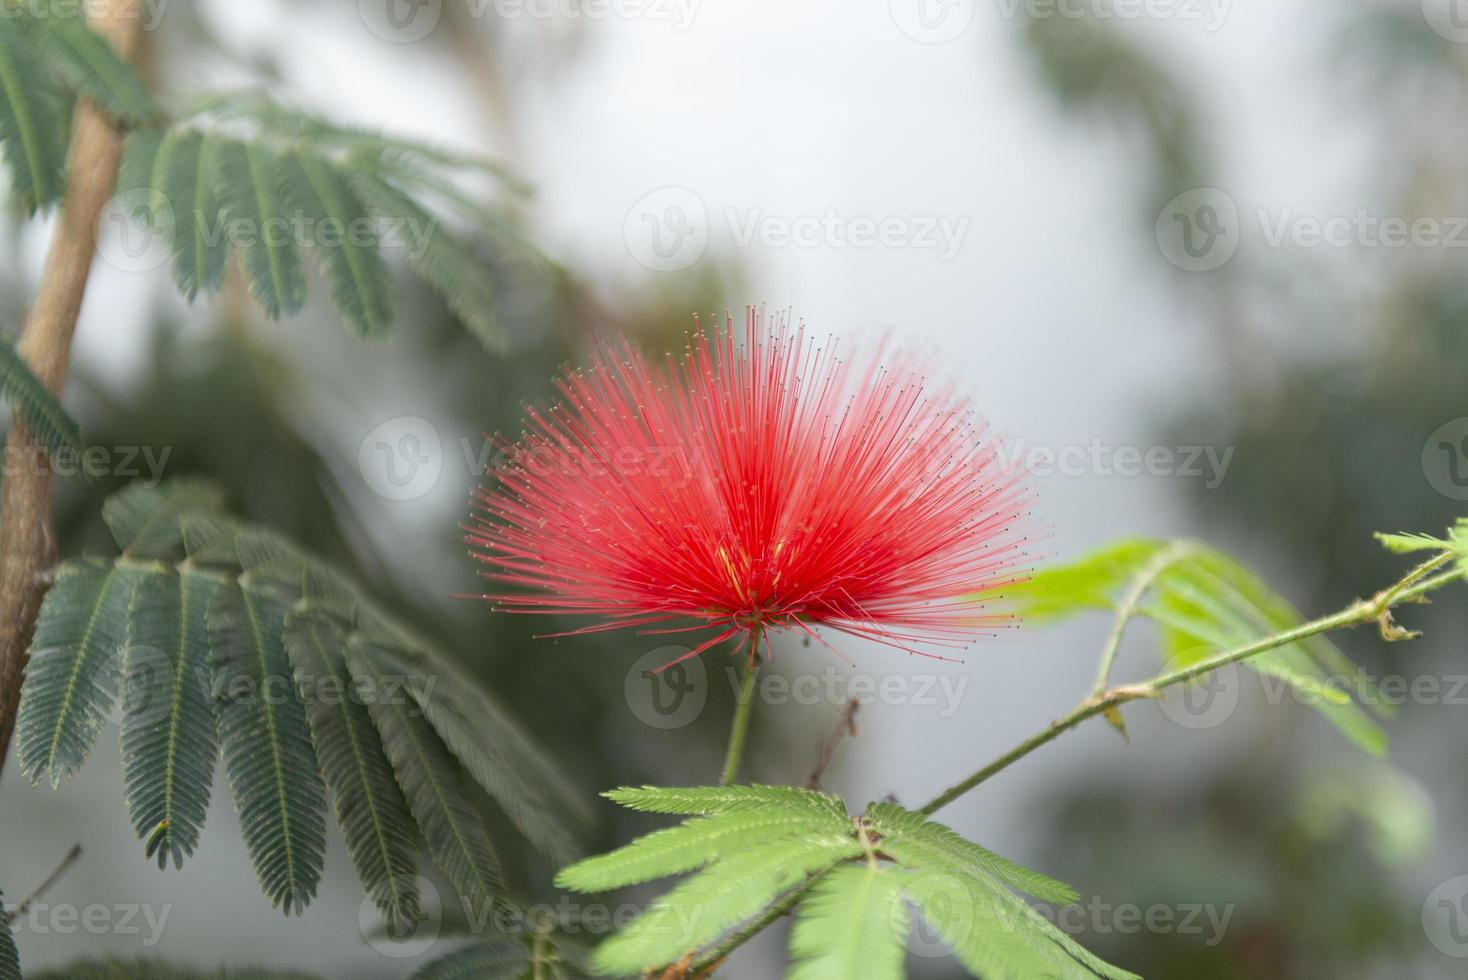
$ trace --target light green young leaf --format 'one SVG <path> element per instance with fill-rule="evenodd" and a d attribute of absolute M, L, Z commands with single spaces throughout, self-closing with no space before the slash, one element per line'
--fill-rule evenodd
<path fill-rule="evenodd" d="M 776 809 L 791 813 L 835 817 L 844 822 L 847 818 L 845 804 L 837 797 L 816 791 L 784 786 L 751 784 L 714 787 L 667 788 L 650 786 L 621 788 L 603 793 L 606 797 L 621 805 L 637 811 L 674 815 L 705 815 L 738 811 Z"/>
<path fill-rule="evenodd" d="M 760 810 L 735 810 L 692 819 L 682 824 L 646 835 L 615 851 L 587 859 L 562 870 L 555 880 L 560 887 L 582 892 L 602 892 L 693 870 L 771 839 L 806 834 L 839 834 L 850 831 L 850 821 L 832 815 L 773 808 Z"/>
<path fill-rule="evenodd" d="M 957 958 L 972 975 L 987 980 L 1031 980 L 1040 976 L 1057 980 L 1094 980 L 1098 975 L 1113 980 L 1140 980 L 1133 975 L 1099 961 L 1019 899 L 980 880 L 948 873 L 919 871 L 906 878 L 902 894 L 953 951 Z"/>
<path fill-rule="evenodd" d="M 863 848 L 851 835 L 812 835 L 804 837 L 774 839 L 718 861 L 656 900 L 628 927 L 604 941 L 593 953 L 593 963 L 599 970 L 616 975 L 636 974 L 677 961 L 686 954 L 703 948 L 730 928 L 758 913 L 779 895 L 811 875 L 821 873 L 841 862 L 864 854 Z"/>
<path fill-rule="evenodd" d="M 902 893 L 906 875 L 896 868 L 853 864 L 835 868 L 822 876 L 801 903 L 789 942 L 794 965 L 788 976 L 793 980 L 903 980 L 907 915 Z"/>
<path fill-rule="evenodd" d="M 1069 565 L 1040 571 L 1029 581 L 1006 591 L 1013 608 L 1022 618 L 1054 620 L 1089 609 L 1108 609 L 1131 618 L 1148 618 L 1160 625 L 1169 668 L 1191 665 L 1211 655 L 1299 625 L 1303 620 L 1292 606 L 1243 565 L 1201 543 L 1135 539 L 1111 546 Z M 1304 701 L 1312 704 L 1354 744 L 1376 755 L 1385 750 L 1385 734 L 1350 696 L 1350 691 L 1385 715 L 1384 700 L 1377 696 L 1369 679 L 1325 638 L 1314 637 L 1244 660 L 1247 668 L 1294 687 Z M 1128 607 L 1124 598 L 1139 591 L 1137 603 Z"/>
<path fill-rule="evenodd" d="M 1412 532 L 1392 533 L 1378 533 L 1373 536 L 1388 550 L 1394 553 L 1409 553 L 1427 550 L 1438 551 L 1448 550 L 1452 547 L 1449 542 L 1424 534 Z"/>
<path fill-rule="evenodd" d="M 1080 898 L 1070 886 L 1024 867 L 964 839 L 944 825 L 894 804 L 874 803 L 867 813 L 872 828 L 882 835 L 882 848 L 901 863 L 934 871 L 983 876 L 1048 902 L 1067 906 Z"/>

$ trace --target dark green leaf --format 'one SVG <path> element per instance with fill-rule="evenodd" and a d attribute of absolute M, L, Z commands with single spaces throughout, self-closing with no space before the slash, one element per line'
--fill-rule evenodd
<path fill-rule="evenodd" d="M 218 731 L 245 840 L 265 894 L 288 914 L 301 912 L 314 896 L 321 872 L 325 846 L 325 793 L 303 706 L 298 696 L 282 637 L 289 604 L 287 598 L 246 575 L 239 588 L 227 587 L 217 591 L 209 616 Z"/>
<path fill-rule="evenodd" d="M 57 201 L 62 196 L 66 138 L 63 120 L 66 113 L 66 102 L 61 92 L 49 85 L 45 66 L 37 46 L 33 19 L 25 16 L 0 16 L 0 141 L 11 171 L 13 191 L 30 214 Z"/>
<path fill-rule="evenodd" d="M 69 415 L 54 394 L 38 380 L 12 344 L 0 341 L 0 396 L 10 403 L 38 442 L 52 455 L 64 447 L 79 453 L 82 447 L 79 426 Z"/>
<path fill-rule="evenodd" d="M 320 613 L 297 612 L 287 619 L 286 643 L 322 767 L 351 856 L 361 880 L 394 931 L 405 932 L 416 924 L 420 911 L 415 858 L 420 846 L 416 827 L 364 700 L 377 693 L 359 689 L 345 663 L 346 632 L 334 618 Z"/>
<path fill-rule="evenodd" d="M 74 559 L 63 563 L 42 604 L 24 680 L 16 730 L 19 760 L 32 783 L 48 777 L 54 787 L 74 774 L 84 762 L 115 700 L 127 630 L 127 616 L 134 585 L 148 571 L 98 559 Z"/>
<path fill-rule="evenodd" d="M 312 246 L 331 285 L 334 303 L 364 337 L 385 336 L 393 319 L 391 281 L 381 255 L 376 225 L 348 179 L 333 163 L 314 153 L 304 151 L 291 154 L 290 161 L 295 198 L 303 203 L 305 214 L 313 229 Z"/>
<path fill-rule="evenodd" d="M 148 575 L 138 583 L 131 602 L 123 693 L 124 718 L 121 739 L 127 805 L 138 835 L 147 842 L 147 853 L 163 868 L 171 857 L 176 868 L 194 851 L 206 816 L 218 752 L 209 671 L 208 615 L 214 594 L 222 584 L 219 578 L 185 569 L 182 573 Z"/>

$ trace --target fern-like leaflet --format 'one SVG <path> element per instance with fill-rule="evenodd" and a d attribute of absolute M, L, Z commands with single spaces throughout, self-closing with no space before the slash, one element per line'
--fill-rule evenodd
<path fill-rule="evenodd" d="M 302 910 L 315 891 L 323 862 L 325 797 L 333 799 L 356 871 L 391 927 L 416 922 L 419 906 L 413 855 L 424 850 L 448 872 L 467 908 L 481 916 L 506 897 L 490 836 L 470 789 L 476 782 L 557 859 L 575 851 L 585 812 L 549 761 L 487 695 L 428 642 L 397 624 L 343 574 L 274 532 L 238 521 L 222 509 L 220 492 L 205 482 L 128 487 L 107 502 L 102 513 L 123 553 L 118 558 L 65 561 L 44 602 L 22 694 L 17 730 L 21 762 L 32 779 L 57 783 L 77 772 L 123 690 L 122 739 L 129 811 L 148 854 L 179 865 L 198 845 L 216 759 L 223 753 L 249 851 L 268 898 L 289 912 Z M 465 733 L 461 720 L 472 716 L 495 739 L 493 747 Z"/>
<path fill-rule="evenodd" d="M 80 4 L 33 0 L 24 4 L 7 0 L 0 12 L 0 144 L 10 169 L 13 192 L 30 214 L 57 202 L 63 193 L 63 168 L 69 136 L 67 129 L 73 96 L 83 95 L 116 121 L 135 125 L 151 119 L 158 112 L 141 81 L 104 40 L 88 28 Z"/>
<path fill-rule="evenodd" d="M 53 455 L 64 448 L 79 453 L 82 448 L 79 427 L 52 393 L 35 376 L 12 344 L 0 342 L 0 397 L 9 403 L 20 416 L 35 439 Z"/>
<path fill-rule="evenodd" d="M 19 958 L 13 935 L 11 931 L 9 916 L 5 908 L 2 894 L 0 894 L 0 980 L 21 980 Z"/>
<path fill-rule="evenodd" d="M 841 980 L 854 976 L 883 980 L 902 978 L 911 909 L 916 909 L 953 949 L 957 959 L 976 976 L 999 978 L 1055 977 L 1064 980 L 1133 980 L 1132 975 L 1098 959 L 1040 915 L 1024 896 L 1064 904 L 1078 898 L 1071 888 L 965 841 L 947 827 L 890 803 L 873 804 L 861 817 L 851 818 L 839 798 L 810 790 L 757 786 L 621 789 L 605 795 L 633 809 L 687 816 L 684 823 L 643 837 L 616 851 L 585 860 L 562 871 L 557 884 L 579 891 L 598 892 L 692 871 L 693 875 L 652 903 L 639 919 L 595 949 L 592 964 L 611 975 L 641 974 L 672 964 L 702 968 L 716 961 L 720 937 L 784 899 L 798 904 L 791 940 L 793 976 L 805 980 Z"/>
<path fill-rule="evenodd" d="M 305 255 L 314 257 L 329 285 L 334 305 L 362 337 L 379 337 L 388 331 L 395 315 L 388 254 L 401 250 L 416 273 L 443 296 L 451 311 L 492 350 L 502 348 L 490 278 L 467 242 L 448 230 L 442 211 L 469 217 L 476 231 L 502 237 L 513 225 L 502 212 L 459 187 L 464 176 L 488 177 L 512 194 L 523 188 L 491 162 L 332 123 L 284 106 L 258 93 L 208 97 L 157 128 L 138 129 L 127 139 L 118 192 L 132 216 L 153 228 L 171 247 L 176 285 L 187 298 L 219 291 L 228 252 L 239 251 L 253 298 L 272 319 L 300 310 L 307 295 Z"/>
<path fill-rule="evenodd" d="M 1070 564 L 1044 569 L 1006 592 L 1016 611 L 1029 622 L 1056 621 L 1090 609 L 1115 612 L 1118 632 L 1134 619 L 1151 620 L 1160 631 L 1167 669 L 1187 667 L 1221 651 L 1239 647 L 1264 635 L 1293 628 L 1303 621 L 1295 609 L 1246 567 L 1200 542 L 1135 539 L 1118 542 Z M 1317 635 L 1246 660 L 1246 667 L 1292 686 L 1349 740 L 1372 755 L 1384 754 L 1387 736 L 1345 689 L 1354 691 L 1379 714 L 1387 713 L 1370 680 L 1326 638 Z"/>

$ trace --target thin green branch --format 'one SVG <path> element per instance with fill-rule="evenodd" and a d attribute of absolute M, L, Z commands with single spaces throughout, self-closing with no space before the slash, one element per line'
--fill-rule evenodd
<path fill-rule="evenodd" d="M 1419 566 L 1398 582 L 1368 600 L 1360 600 L 1338 612 L 1220 654 L 1189 667 L 1163 674 L 1146 682 L 1107 688 L 1087 698 L 1070 714 L 1021 743 L 918 810 L 928 816 L 1066 732 L 1129 701 L 1157 697 L 1166 689 L 1181 684 L 1224 666 L 1332 630 L 1373 622 L 1378 623 L 1385 638 L 1392 638 L 1398 628 L 1391 623 L 1390 610 L 1397 605 L 1420 600 L 1427 593 L 1468 576 L 1468 569 L 1458 568 L 1435 575 L 1431 574 L 1456 559 L 1456 554 L 1444 553 Z M 711 977 L 729 955 L 795 908 L 803 900 L 820 876 L 816 874 L 785 894 L 754 919 L 684 967 L 686 975 L 701 979 Z M 749 704 L 755 663 L 751 661 L 741 698 L 741 709 Z M 731 739 L 731 755 L 737 769 L 736 743 L 742 748 L 743 737 L 740 716 L 736 715 L 736 737 Z M 1107 676 L 1116 653 L 1110 638 L 1103 659 Z M 1147 585 L 1140 586 L 1130 604 L 1135 607 Z M 1149 582 L 1162 570 L 1160 566 L 1149 576 Z"/>
<path fill-rule="evenodd" d="M 1104 693 L 1109 685 L 1111 672 L 1114 666 L 1126 628 L 1136 613 L 1138 605 L 1159 576 L 1170 566 L 1186 556 L 1194 548 L 1190 542 L 1178 541 L 1161 550 L 1135 574 L 1126 593 L 1118 605 L 1114 624 L 1103 649 L 1097 677 L 1092 694 L 1097 695 Z"/>
<path fill-rule="evenodd" d="M 1220 668 L 1322 633 L 1370 622 L 1377 622 L 1385 638 L 1398 638 L 1404 635 L 1391 621 L 1390 610 L 1396 605 L 1419 598 L 1427 592 L 1465 577 L 1462 568 L 1430 578 L 1431 573 L 1454 560 L 1457 555 L 1444 553 L 1419 566 L 1401 580 L 1368 600 L 1359 600 L 1341 611 L 1314 620 L 1138 684 L 1115 687 L 1091 695 L 1069 714 L 948 789 L 921 808 L 919 812 L 930 815 L 1081 723 L 1132 700 L 1158 697 L 1166 689 L 1198 678 Z"/>

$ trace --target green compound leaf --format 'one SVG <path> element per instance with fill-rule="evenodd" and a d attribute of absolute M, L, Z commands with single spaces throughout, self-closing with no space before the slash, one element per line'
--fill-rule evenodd
<path fill-rule="evenodd" d="M 903 900 L 904 873 L 891 867 L 856 864 L 839 867 L 821 877 L 801 904 L 790 939 L 790 948 L 795 964 L 788 976 L 793 980 L 847 980 L 856 976 L 868 980 L 901 980 L 904 976 L 906 918 Z"/>
<path fill-rule="evenodd" d="M 322 767 L 351 856 L 361 880 L 393 930 L 406 933 L 418 922 L 419 912 L 416 860 L 420 842 L 415 824 L 366 705 L 344 660 L 347 633 L 336 619 L 324 613 L 296 612 L 287 618 L 286 644 Z"/>
<path fill-rule="evenodd" d="M 304 709 L 296 690 L 283 639 L 288 602 L 278 591 L 244 576 L 239 587 L 225 587 L 217 591 L 209 615 L 218 732 L 246 845 L 267 897 L 288 914 L 301 913 L 317 892 L 325 851 L 325 792 Z"/>
<path fill-rule="evenodd" d="M 13 345 L 0 341 L 0 397 L 12 405 L 37 441 L 52 455 L 64 448 L 80 453 L 82 447 L 79 425 L 66 411 L 57 398 L 35 376 Z"/>
<path fill-rule="evenodd" d="M 186 570 L 147 576 L 138 583 L 131 602 L 123 688 L 124 719 L 121 736 L 126 803 L 136 830 L 162 869 L 171 860 L 176 868 L 195 850 L 205 820 L 218 753 L 211 688 L 208 616 L 214 595 L 224 582 L 215 576 Z"/>
<path fill-rule="evenodd" d="M 33 783 L 48 777 L 54 788 L 81 769 L 116 698 L 133 588 L 146 570 L 97 559 L 74 559 L 63 563 L 42 604 L 23 683 L 16 730 L 18 753 L 22 768 Z"/>

